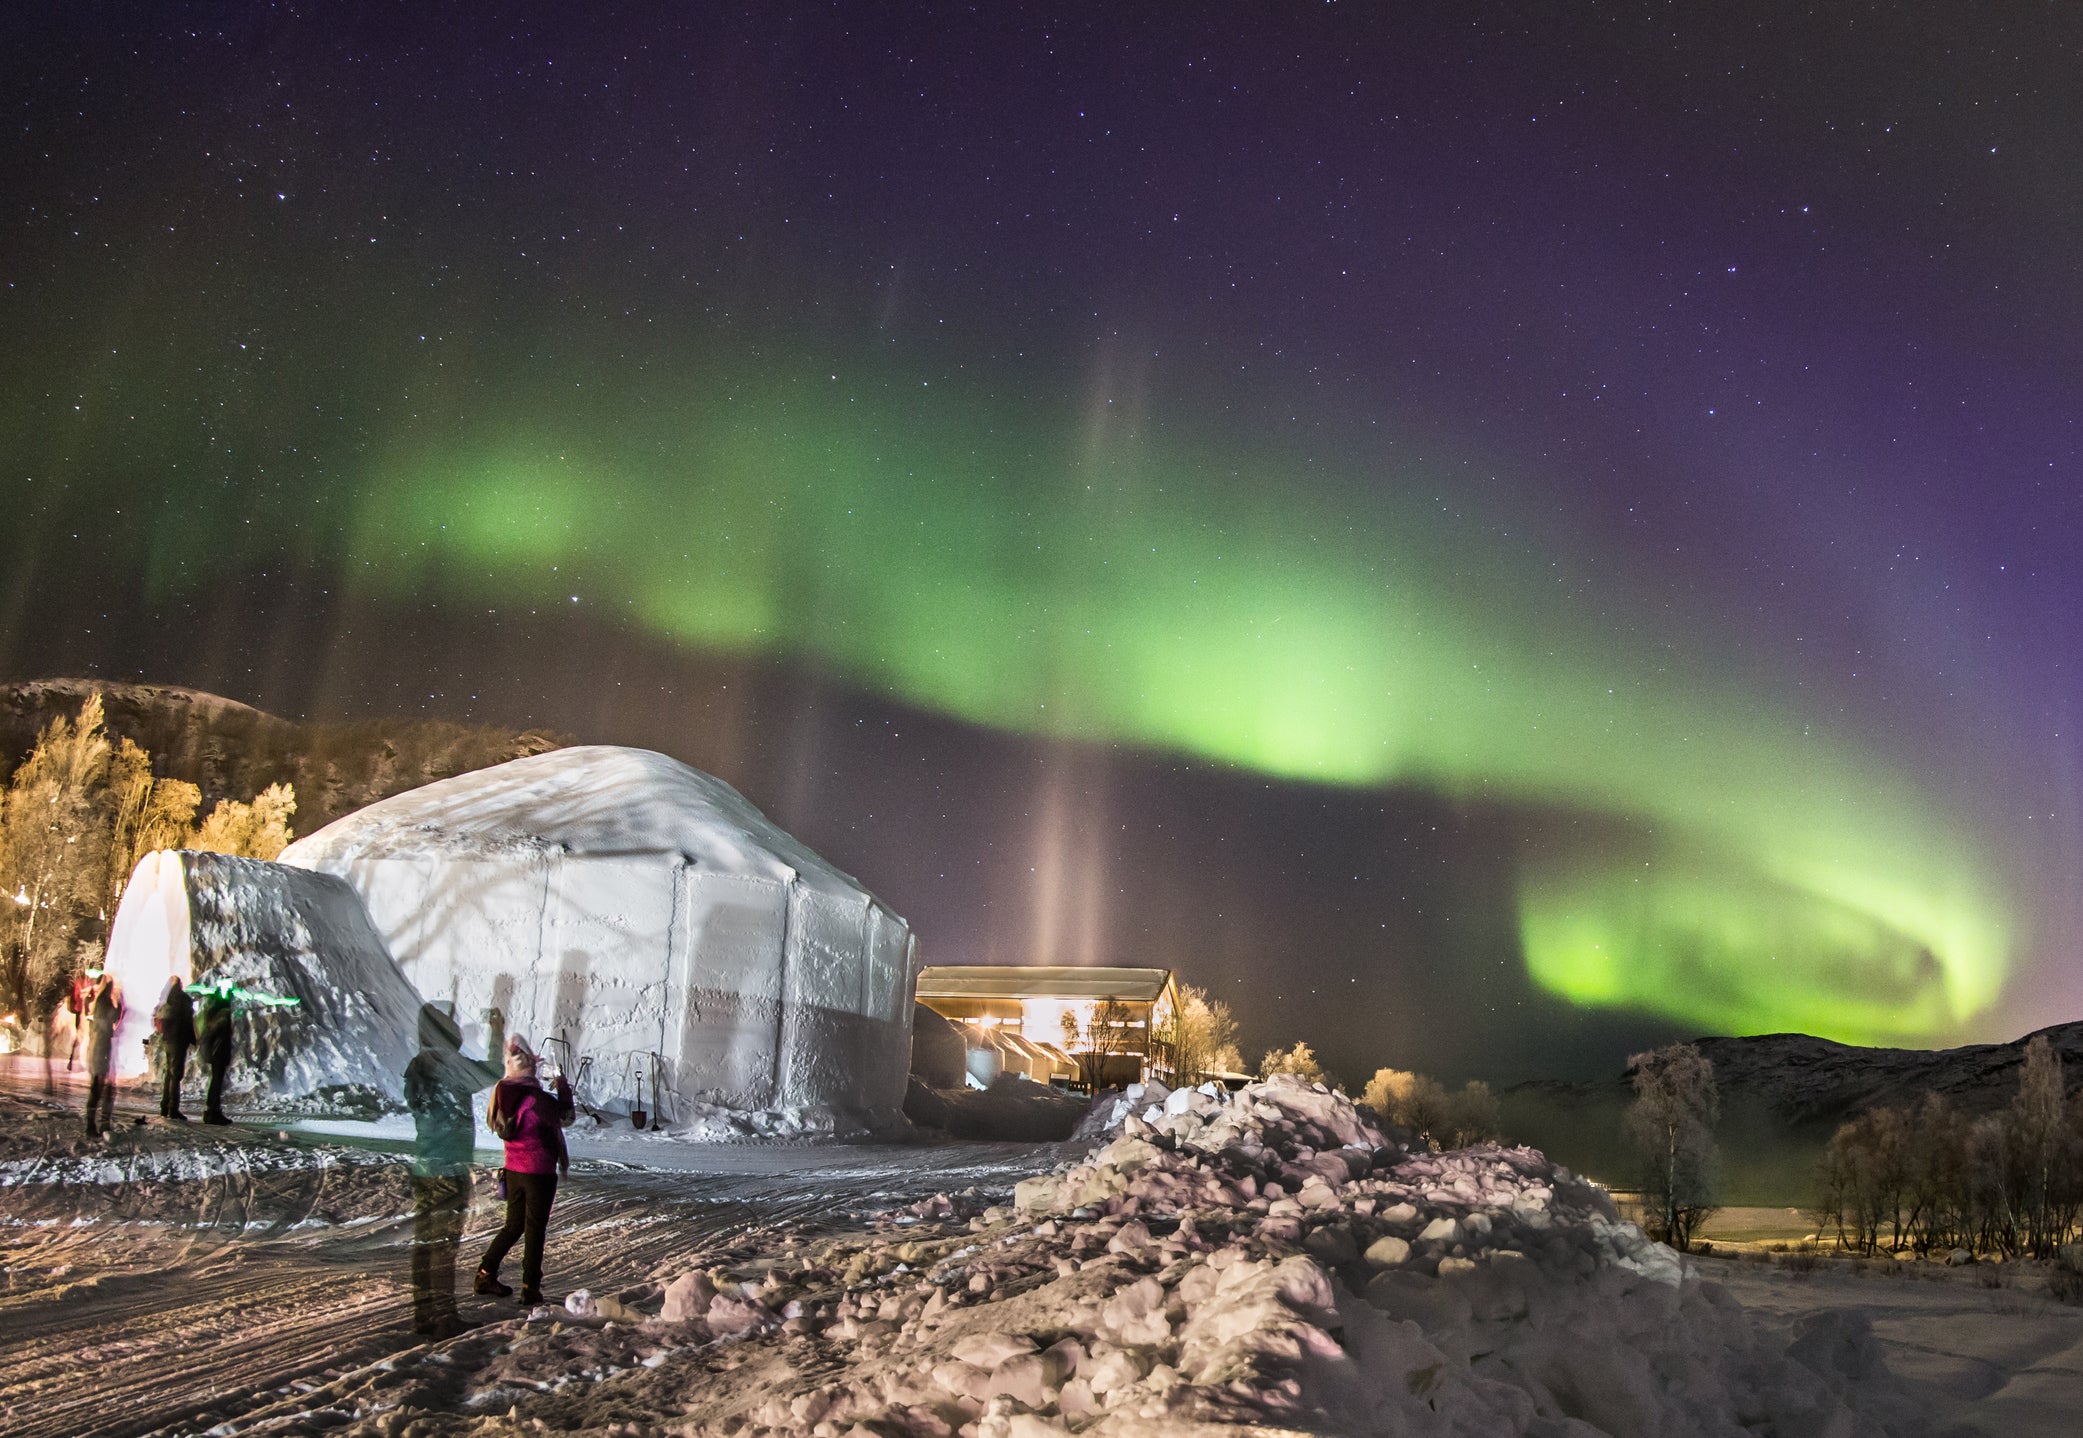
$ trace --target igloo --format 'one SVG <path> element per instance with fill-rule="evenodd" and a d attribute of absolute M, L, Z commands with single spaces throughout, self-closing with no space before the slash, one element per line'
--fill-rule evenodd
<path fill-rule="evenodd" d="M 585 745 L 524 758 L 423 786 L 348 815 L 286 849 L 281 864 L 338 878 L 353 888 L 397 967 L 425 999 L 452 1001 L 459 1018 L 476 1025 L 492 1010 L 554 1060 L 588 1068 L 580 1099 L 613 1112 L 631 1108 L 641 1072 L 646 1107 L 669 1123 L 709 1104 L 741 1110 L 897 1111 L 905 1093 L 917 948 L 907 925 L 864 888 L 775 826 L 729 785 L 657 752 Z"/>
<path fill-rule="evenodd" d="M 338 877 L 258 860 L 191 851 L 157 851 L 142 858 L 129 879 L 111 931 L 106 962 L 126 1002 L 111 1056 L 118 1078 L 138 1078 L 150 1071 L 146 1040 L 152 1031 L 152 1013 L 171 979 L 226 978 L 257 994 L 298 1001 L 294 1007 L 241 1007 L 228 1086 L 236 1093 L 260 1092 L 278 1098 L 303 1098 L 330 1088 L 363 1088 L 400 1098 L 403 1071 L 412 1054 L 419 998 L 390 957 L 353 888 Z"/>

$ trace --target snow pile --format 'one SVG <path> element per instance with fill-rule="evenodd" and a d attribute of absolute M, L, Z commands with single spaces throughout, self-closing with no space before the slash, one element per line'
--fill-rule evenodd
<path fill-rule="evenodd" d="M 1367 1125 L 1344 1097 L 1280 1078 L 1239 1092 L 1143 1090 L 1106 1109 L 1120 1129 L 1087 1157 L 1021 1183 L 1009 1208 L 940 1195 L 884 1217 L 876 1231 L 814 1240 L 773 1236 L 734 1262 L 661 1269 L 650 1286 L 574 1297 L 409 1389 L 383 1392 L 381 1421 L 429 1433 L 463 1432 L 497 1413 L 512 1427 L 617 1424 L 686 1435 L 861 1434 L 1028 1438 L 1062 1433 L 1187 1435 L 1239 1428 L 1372 1434 L 1597 1435 L 1888 1434 L 1915 1428 L 1858 1315 L 1825 1314 L 1783 1348 L 1760 1336 L 1738 1305 L 1616 1215 L 1607 1196 L 1529 1150 L 1492 1147 L 1442 1154 L 1407 1151 Z M 374 1388 L 357 1398 L 344 1388 L 324 1396 L 326 1423 L 368 1425 L 380 1417 Z"/>
<path fill-rule="evenodd" d="M 620 1114 L 641 1105 L 673 1127 L 705 1128 L 711 1112 L 850 1110 L 870 1126 L 897 1113 L 905 1093 L 915 949 L 908 927 L 860 885 L 775 826 L 728 784 L 655 752 L 581 745 L 430 783 L 347 816 L 286 849 L 282 863 L 341 877 L 358 893 L 389 952 L 422 995 L 448 999 L 472 1026 L 498 1009 L 507 1027 L 573 1070 L 591 1060 L 577 1097 L 589 1108 Z"/>
<path fill-rule="evenodd" d="M 142 858 L 128 883 L 112 931 L 107 961 L 125 996 L 126 1012 L 117 1030 L 114 1060 L 119 1077 L 137 1077 L 150 1072 L 145 1042 L 169 978 L 228 980 L 249 991 L 300 1001 L 294 1007 L 240 1007 L 234 1028 L 234 1058 L 227 1085 L 236 1094 L 288 1101 L 336 1094 L 364 1104 L 374 1097 L 401 1098 L 403 1072 L 411 1056 L 420 998 L 394 964 L 352 889 L 338 878 L 273 863 L 196 851 L 158 851 Z M 190 1055 L 191 1080 L 200 1070 L 199 1055 Z"/>

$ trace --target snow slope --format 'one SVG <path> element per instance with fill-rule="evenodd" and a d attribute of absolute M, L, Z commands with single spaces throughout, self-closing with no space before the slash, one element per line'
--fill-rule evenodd
<path fill-rule="evenodd" d="M 242 1096 L 292 1100 L 342 1086 L 376 1090 L 394 1099 L 402 1096 L 402 1073 L 414 1050 L 419 998 L 392 961 L 351 887 L 335 877 L 262 861 L 193 851 L 158 851 L 142 858 L 129 881 L 111 933 L 107 962 L 125 995 L 126 1011 L 116 1034 L 115 1065 L 119 1077 L 138 1077 L 150 1072 L 145 1042 L 152 1031 L 152 1013 L 170 979 L 227 979 L 249 990 L 300 1001 L 296 1007 L 241 1009 L 236 1020 L 230 1090 Z"/>

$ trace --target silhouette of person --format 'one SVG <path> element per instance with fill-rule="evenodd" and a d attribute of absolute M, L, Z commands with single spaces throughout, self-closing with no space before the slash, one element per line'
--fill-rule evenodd
<path fill-rule="evenodd" d="M 419 1050 L 404 1073 L 405 1100 L 415 1122 L 415 1151 L 411 1170 L 416 1209 L 411 1264 L 416 1331 L 441 1339 L 464 1330 L 455 1306 L 455 1268 L 472 1188 L 470 1169 L 476 1131 L 471 1097 L 500 1079 L 500 1070 L 491 1063 L 469 1058 L 461 1052 L 461 1033 L 446 1004 L 423 1003 L 418 1020 Z M 496 1008 L 489 1013 L 492 1052 L 503 1043 L 503 1017 Z"/>
<path fill-rule="evenodd" d="M 233 1057 L 233 1025 L 234 1005 L 230 984 L 219 983 L 205 991 L 199 1027 L 199 1045 L 209 1074 L 204 1119 L 205 1124 L 224 1125 L 231 1122 L 222 1110 L 222 1098 L 227 1072 Z"/>
<path fill-rule="evenodd" d="M 188 1054 L 197 1038 L 193 1001 L 179 977 L 169 979 L 167 990 L 154 1015 L 156 1033 L 162 1065 L 161 1116 L 173 1122 L 188 1122 L 180 1107 L 181 1091 Z"/>
<path fill-rule="evenodd" d="M 114 1084 L 110 1076 L 114 1031 L 124 1009 L 113 976 L 97 969 L 89 972 L 94 982 L 86 999 L 85 1014 L 87 1065 L 90 1080 L 86 1110 L 86 1129 L 89 1137 L 106 1137 L 113 1117 Z"/>

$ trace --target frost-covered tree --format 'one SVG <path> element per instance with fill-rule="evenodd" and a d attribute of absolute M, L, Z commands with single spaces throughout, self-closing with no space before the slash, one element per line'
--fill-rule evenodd
<path fill-rule="evenodd" d="M 147 854 L 162 849 L 187 847 L 192 843 L 201 796 L 198 786 L 178 779 L 154 777 L 150 755 L 126 737 L 118 741 L 111 757 L 108 785 L 113 813 L 108 886 L 111 913 L 137 863 Z"/>
<path fill-rule="evenodd" d="M 1451 1092 L 1430 1076 L 1388 1068 L 1378 1070 L 1363 1090 L 1362 1101 L 1375 1109 L 1388 1122 L 1419 1133 L 1439 1148 L 1462 1148 L 1498 1137 L 1499 1106 L 1488 1085 L 1478 1080 L 1467 1083 L 1459 1092 Z"/>
<path fill-rule="evenodd" d="M 76 721 L 55 717 L 41 732 L 35 747 L 11 778 L 0 817 L 0 954 L 12 1006 L 40 1029 L 62 989 L 82 927 L 105 918 L 110 840 L 108 780 L 111 753 L 99 693 L 87 698 Z"/>
<path fill-rule="evenodd" d="M 1363 1090 L 1362 1101 L 1370 1105 L 1388 1122 L 1444 1143 L 1448 1137 L 1450 1098 L 1442 1084 L 1426 1075 L 1384 1067 L 1377 1071 Z"/>
<path fill-rule="evenodd" d="M 1216 1073 L 1233 1071 L 1242 1065 L 1235 1043 L 1236 1023 L 1227 1003 L 1209 998 L 1205 991 L 1189 984 L 1178 985 L 1178 1002 L 1168 1022 L 1158 1030 L 1156 1037 L 1171 1048 L 1174 1074 L 1180 1084 L 1196 1084 Z"/>
<path fill-rule="evenodd" d="M 1636 1096 L 1626 1113 L 1627 1134 L 1640 1160 L 1645 1213 L 1652 1236 L 1684 1251 L 1702 1222 L 1716 1210 L 1717 1151 L 1712 1132 L 1718 1118 L 1718 1094 L 1711 1062 L 1692 1044 L 1678 1044 L 1631 1057 L 1630 1071 Z"/>
<path fill-rule="evenodd" d="M 1320 1083 L 1328 1088 L 1337 1087 L 1336 1081 L 1321 1064 L 1306 1041 L 1298 1041 L 1287 1050 L 1276 1049 L 1268 1051 L 1261 1061 L 1259 1071 L 1262 1078 L 1279 1073 L 1288 1073 L 1296 1075 L 1311 1083 Z"/>
<path fill-rule="evenodd" d="M 295 791 L 288 783 L 271 784 L 249 804 L 231 800 L 220 800 L 198 830 L 193 847 L 204 851 L 273 861 L 294 838 L 287 819 L 296 811 Z"/>

